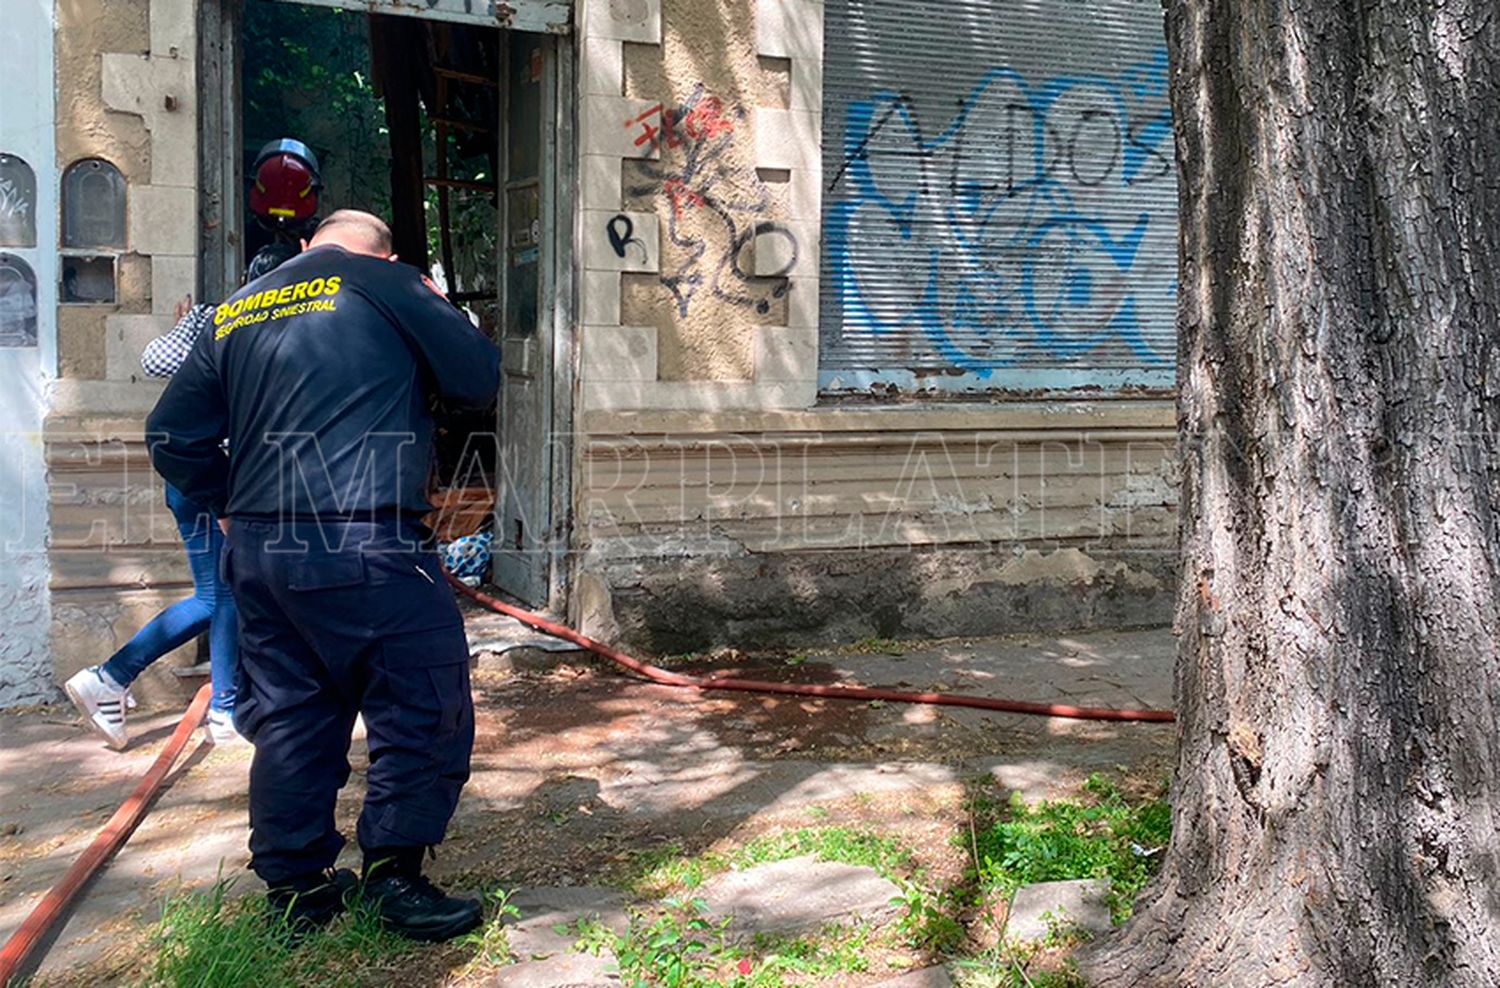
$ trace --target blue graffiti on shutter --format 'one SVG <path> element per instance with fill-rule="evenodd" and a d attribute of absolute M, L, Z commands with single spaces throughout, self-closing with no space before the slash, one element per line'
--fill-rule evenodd
<path fill-rule="evenodd" d="M 972 88 L 941 132 L 928 141 L 910 99 L 886 90 L 847 105 L 843 167 L 832 177 L 826 230 L 831 271 L 843 312 L 842 334 L 893 334 L 899 327 L 917 325 L 944 362 L 983 379 L 992 369 L 1033 364 L 1083 364 L 1102 347 L 1114 347 L 1113 361 L 1144 367 L 1168 366 L 1175 354 L 1159 349 L 1169 334 L 1143 332 L 1143 304 L 1150 299 L 1154 313 L 1170 312 L 1175 292 L 1176 196 L 1155 182 L 1173 182 L 1165 48 L 1114 76 L 1060 76 L 1034 85 L 1011 68 L 993 68 Z"/>

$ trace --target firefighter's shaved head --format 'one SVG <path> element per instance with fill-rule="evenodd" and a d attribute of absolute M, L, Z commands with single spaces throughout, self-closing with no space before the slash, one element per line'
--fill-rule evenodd
<path fill-rule="evenodd" d="M 387 224 L 375 215 L 362 211 L 350 209 L 340 209 L 331 214 L 319 224 L 308 246 L 335 245 L 351 252 L 384 258 L 391 256 L 392 244 L 392 234 Z"/>

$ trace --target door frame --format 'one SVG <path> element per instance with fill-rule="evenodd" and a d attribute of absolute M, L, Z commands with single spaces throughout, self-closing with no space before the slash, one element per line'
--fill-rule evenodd
<path fill-rule="evenodd" d="M 540 160 L 538 166 L 538 278 L 537 323 L 534 334 L 540 371 L 532 380 L 543 389 L 537 408 L 542 424 L 538 441 L 545 443 L 541 475 L 545 489 L 513 500 L 546 511 L 546 526 L 530 526 L 518 551 L 506 549 L 510 484 L 517 472 L 505 468 L 506 361 L 528 363 L 519 353 L 504 353 L 507 342 L 502 330 L 502 376 L 496 426 L 501 462 L 498 474 L 494 552 L 491 577 L 500 587 L 523 585 L 536 589 L 532 604 L 558 616 L 567 612 L 569 574 L 567 566 L 572 528 L 571 492 L 573 447 L 571 432 L 573 418 L 575 269 L 573 260 L 575 231 L 574 204 L 576 91 L 572 83 L 575 63 L 571 39 L 529 32 L 525 36 L 536 41 L 542 51 Z M 500 290 L 502 299 L 509 299 L 509 194 L 503 194 L 500 222 L 502 241 Z M 513 125 L 507 114 L 503 125 L 501 156 L 508 163 Z M 507 64 L 501 99 L 508 108 L 511 66 Z M 500 184 L 508 190 L 510 179 L 507 173 Z"/>
<path fill-rule="evenodd" d="M 199 264 L 197 269 L 195 300 L 223 300 L 238 286 L 243 267 L 244 223 L 243 208 L 238 208 L 244 188 L 242 152 L 241 89 L 243 0 L 204 0 L 198 5 L 197 26 Z"/>
<path fill-rule="evenodd" d="M 573 511 L 575 381 L 577 376 L 575 316 L 578 294 L 576 252 L 580 248 L 576 201 L 578 99 L 576 35 L 552 22 L 547 31 L 532 31 L 544 44 L 544 133 L 541 200 L 542 234 L 540 248 L 542 286 L 538 321 L 547 321 L 551 335 L 549 408 L 551 453 L 548 468 L 550 518 L 546 538 L 546 610 L 553 615 L 566 615 L 570 589 Z M 237 284 L 243 246 L 241 123 L 241 79 L 243 0 L 203 0 L 197 10 L 199 66 L 218 66 L 219 72 L 198 72 L 199 118 L 198 152 L 200 235 L 198 298 L 220 298 Z M 359 0 L 290 0 L 357 10 L 370 9 Z M 542 9 L 571 8 L 571 4 L 547 0 L 530 5 Z M 511 25 L 489 22 L 507 31 L 521 29 L 521 18 Z M 426 14 L 408 7 L 400 11 L 420 18 Z M 503 492 L 497 489 L 495 511 L 503 506 Z M 433 19 L 474 20 L 437 14 Z"/>
<path fill-rule="evenodd" d="M 576 83 L 576 35 L 550 37 L 544 101 L 551 124 L 546 135 L 543 153 L 551 155 L 551 168 L 544 167 L 544 209 L 553 223 L 549 232 L 544 225 L 542 259 L 547 276 L 542 301 L 552 321 L 552 386 L 550 479 L 551 521 L 548 535 L 547 610 L 554 615 L 566 615 L 571 581 L 569 569 L 573 534 L 574 418 L 577 351 L 575 333 L 578 290 L 576 259 L 580 245 L 577 218 L 577 160 L 578 89 Z"/>

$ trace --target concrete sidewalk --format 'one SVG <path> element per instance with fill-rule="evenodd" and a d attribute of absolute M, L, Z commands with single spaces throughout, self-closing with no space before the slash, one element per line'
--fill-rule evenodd
<path fill-rule="evenodd" d="M 1123 765 L 1165 770 L 1174 734 L 1172 725 L 1093 723 L 970 710 L 739 694 L 713 695 L 641 683 L 568 655 L 552 670 L 519 675 L 485 651 L 474 674 L 478 722 L 472 780 L 432 872 L 459 886 L 498 881 L 528 887 L 588 885 L 621 850 L 679 840 L 695 848 L 816 807 L 945 791 L 987 773 L 1008 789 L 1039 797 L 1067 792 L 1090 772 Z M 161 899 L 175 886 L 205 886 L 221 874 L 256 887 L 245 868 L 247 748 L 196 748 L 132 841 L 94 884 L 49 956 L 36 985 L 125 983 L 138 972 L 143 932 L 158 918 Z M 869 643 L 858 649 L 761 658 L 729 657 L 739 675 L 823 683 L 838 681 L 1114 707 L 1169 707 L 1174 643 L 1168 631 L 1156 630 L 930 643 Z M 157 754 L 177 716 L 169 713 L 132 718 L 133 745 L 123 754 L 112 753 L 76 723 L 71 707 L 0 715 L 0 939 L 8 935 L 87 843 Z M 339 804 L 340 825 L 351 834 L 363 789 L 364 745 L 357 741 L 351 756 L 356 770 Z M 475 643 L 496 641 L 497 630 L 487 625 Z M 726 668 L 706 660 L 690 669 Z"/>

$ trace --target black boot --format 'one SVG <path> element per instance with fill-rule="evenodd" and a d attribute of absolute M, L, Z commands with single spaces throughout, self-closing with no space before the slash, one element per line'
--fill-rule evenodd
<path fill-rule="evenodd" d="M 420 874 L 423 848 L 366 849 L 364 871 L 364 893 L 366 900 L 375 905 L 384 925 L 393 932 L 409 939 L 427 942 L 443 942 L 477 928 L 482 923 L 482 906 L 477 900 L 449 896 Z"/>
<path fill-rule="evenodd" d="M 328 869 L 269 884 L 267 896 L 269 920 L 285 931 L 294 944 L 309 934 L 327 925 L 346 909 L 346 897 L 359 885 L 355 875 L 348 869 Z"/>

